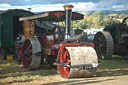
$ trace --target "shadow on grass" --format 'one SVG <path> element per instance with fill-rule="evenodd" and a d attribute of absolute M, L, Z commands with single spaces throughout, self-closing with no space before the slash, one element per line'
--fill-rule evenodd
<path fill-rule="evenodd" d="M 35 76 L 41 76 L 39 77 L 45 76 L 54 75 L 58 74 L 57 69 L 57 68 L 50 67 L 49 65 L 40 66 L 39 69 L 31 71 L 23 68 L 21 65 L 17 65 L 19 64 L 15 61 L 17 60 L 8 61 L 6 60 L 2 61 L 4 60 L 0 60 L 0 79 L 4 79 L 10 77 L 16 78 L 15 77 L 21 78 L 28 77 L 28 79 Z"/>
<path fill-rule="evenodd" d="M 115 56 L 115 55 L 109 60 L 100 60 L 101 62 L 101 64 L 98 68 L 97 73 L 96 73 L 98 77 L 109 76 L 115 76 L 128 75 L 128 62 L 120 56 Z"/>
<path fill-rule="evenodd" d="M 0 70 L 0 75 L 3 74 L 1 75 L 11 74 L 13 74 L 8 77 L 19 77 L 23 75 L 33 76 L 36 75 L 44 76 L 55 75 L 58 73 L 57 70 L 57 68 L 53 68 L 47 65 L 48 66 L 43 66 L 42 68 L 42 65 L 39 69 L 35 70 L 30 70 L 32 71 L 22 68 L 24 67 L 12 67 L 4 68 L 4 70 Z M 4 76 L 6 77 L 2 77 L 5 78 L 9 76 Z M 0 78 L 1 80 L 1 76 Z"/>
<path fill-rule="evenodd" d="M 97 79 L 94 80 L 90 79 L 76 80 L 72 80 L 68 81 L 70 80 L 66 81 L 56 82 L 43 84 L 41 85 L 63 85 L 61 84 L 68 85 L 80 85 L 93 84 L 106 81 L 111 81 L 116 79 L 112 78 L 110 79 L 96 80 Z"/>
<path fill-rule="evenodd" d="M 104 71 L 98 72 L 96 73 L 97 77 L 101 77 L 110 76 L 117 76 L 128 75 L 128 70 L 117 70 L 113 71 Z"/>
<path fill-rule="evenodd" d="M 15 80 L 10 82 L 0 83 L 0 85 L 7 85 L 8 84 L 9 85 L 15 83 L 20 83 L 34 81 L 31 79 L 27 80 L 23 80 L 25 81 L 18 80 Z"/>
<path fill-rule="evenodd" d="M 4 82 L 0 82 L 0 85 L 3 85 L 17 83 L 22 83 L 32 81 L 35 79 L 33 78 L 37 76 L 37 78 L 40 77 L 53 75 L 57 75 L 58 73 L 57 72 L 57 68 L 53 68 L 48 65 L 40 66 L 39 69 L 31 71 L 29 70 L 24 69 L 22 66 L 17 65 L 13 65 L 13 63 L 12 63 L 13 61 L 9 61 L 5 64 L 4 62 L 4 65 L 9 64 L 9 66 L 6 66 L 0 67 L 1 69 L 2 67 L 2 70 L 0 69 L 0 80 L 3 80 L 1 79 L 6 80 L 10 80 L 8 81 Z M 11 78 L 11 82 L 10 79 L 10 77 Z M 0 64 L 2 64 L 1 62 Z M 12 67 L 11 65 L 12 64 Z"/>

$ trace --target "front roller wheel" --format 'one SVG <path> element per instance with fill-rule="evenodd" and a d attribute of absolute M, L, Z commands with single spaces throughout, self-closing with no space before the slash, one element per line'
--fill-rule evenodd
<path fill-rule="evenodd" d="M 83 77 L 90 77 L 95 75 L 96 71 L 96 68 L 98 67 L 93 68 L 95 67 L 89 67 L 89 65 L 96 64 L 98 64 L 98 60 L 97 55 L 95 51 L 92 47 L 88 47 L 82 46 L 84 47 L 66 47 L 65 50 L 63 57 L 61 55 L 61 51 L 58 52 L 58 58 L 57 58 L 59 62 L 63 63 L 61 64 L 65 63 L 66 65 L 67 66 L 59 65 L 58 66 L 58 70 L 60 74 L 63 78 L 68 78 Z"/>
<path fill-rule="evenodd" d="M 64 58 L 61 57 L 61 52 L 59 50 L 57 60 L 61 62 L 64 62 L 69 64 L 67 65 L 71 65 L 70 57 L 68 51 L 65 49 L 66 50 L 64 54 Z M 58 70 L 60 74 L 63 78 L 68 78 L 69 72 L 70 72 L 70 68 L 69 67 L 65 67 L 60 65 L 58 65 Z"/>
<path fill-rule="evenodd" d="M 94 37 L 93 44 L 94 42 L 94 47 L 97 53 L 98 57 L 98 58 L 102 59 L 100 58 L 106 59 L 110 59 L 112 57 L 114 46 L 113 45 L 113 41 L 112 37 L 109 32 L 98 32 Z"/>
<path fill-rule="evenodd" d="M 36 53 L 41 52 L 41 47 L 39 42 L 38 39 L 34 38 L 30 38 L 26 40 L 25 41 L 23 47 L 23 53 L 22 51 L 23 55 L 22 57 L 23 61 L 23 65 L 25 69 L 33 70 L 38 68 L 40 64 L 41 60 L 41 56 L 40 55 L 36 55 Z"/>

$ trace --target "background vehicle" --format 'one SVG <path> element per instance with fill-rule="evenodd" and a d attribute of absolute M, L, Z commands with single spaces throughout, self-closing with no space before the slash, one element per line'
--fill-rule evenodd
<path fill-rule="evenodd" d="M 128 26 L 126 21 L 128 18 L 127 16 L 122 22 L 123 23 L 115 23 L 108 25 L 105 27 L 103 32 L 98 32 L 95 36 L 93 42 L 95 46 L 95 49 L 97 53 L 99 58 L 103 58 L 104 57 L 106 59 L 110 59 L 114 53 L 114 55 L 120 55 L 125 57 L 126 59 L 128 56 Z"/>

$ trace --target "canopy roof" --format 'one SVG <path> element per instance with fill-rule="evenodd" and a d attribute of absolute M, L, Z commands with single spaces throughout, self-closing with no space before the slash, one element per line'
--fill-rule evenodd
<path fill-rule="evenodd" d="M 35 14 L 31 12 L 26 10 L 20 9 L 9 9 L 7 10 L 0 10 L 0 15 L 2 15 L 3 13 L 3 15 L 10 12 L 17 12 L 15 11 L 19 12 L 19 11 L 23 12 L 27 12 L 33 14 Z"/>
<path fill-rule="evenodd" d="M 65 19 L 65 11 L 49 11 L 47 12 L 41 13 L 30 16 L 22 17 L 20 17 L 19 21 L 29 20 L 33 20 L 37 19 L 41 21 L 56 21 L 56 22 L 60 21 L 64 21 Z M 79 13 L 73 12 L 72 13 L 72 20 L 79 20 L 84 18 L 84 15 Z"/>

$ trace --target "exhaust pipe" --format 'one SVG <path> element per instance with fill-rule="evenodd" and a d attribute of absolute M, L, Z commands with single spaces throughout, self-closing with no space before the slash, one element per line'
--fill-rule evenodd
<path fill-rule="evenodd" d="M 65 5 L 63 6 L 65 10 L 65 40 L 68 40 L 70 36 L 71 24 L 72 10 L 72 8 L 75 6 L 71 5 Z"/>

